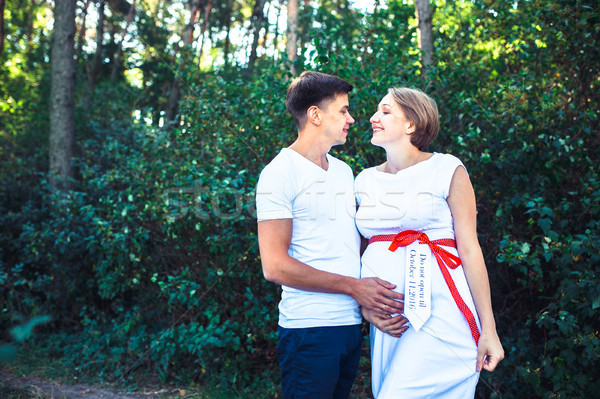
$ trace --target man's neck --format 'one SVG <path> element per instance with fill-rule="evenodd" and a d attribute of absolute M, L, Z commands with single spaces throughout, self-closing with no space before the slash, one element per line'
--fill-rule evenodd
<path fill-rule="evenodd" d="M 304 157 L 318 166 L 327 171 L 329 165 L 327 158 L 327 154 L 331 148 L 331 146 L 305 136 L 299 133 L 299 137 L 289 148 L 297 152 Z"/>

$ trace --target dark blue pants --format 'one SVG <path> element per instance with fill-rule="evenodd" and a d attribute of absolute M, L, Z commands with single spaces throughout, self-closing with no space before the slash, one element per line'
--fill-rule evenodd
<path fill-rule="evenodd" d="M 357 325 L 346 326 L 287 329 L 279 326 L 278 360 L 282 371 L 282 381 L 283 399 L 347 399 L 351 390 L 357 371 L 361 350 L 361 326 Z"/>

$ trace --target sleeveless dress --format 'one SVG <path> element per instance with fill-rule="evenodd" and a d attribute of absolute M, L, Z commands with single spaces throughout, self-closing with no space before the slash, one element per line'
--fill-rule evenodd
<path fill-rule="evenodd" d="M 418 332 L 412 326 L 399 338 L 395 338 L 370 325 L 370 339 L 373 395 L 376 399 L 473 398 L 479 375 L 476 371 L 477 348 L 468 323 L 452 296 L 438 264 L 434 261 L 431 267 L 431 315 Z M 356 214 L 356 224 L 362 236 L 368 239 L 377 235 L 396 234 L 406 230 L 416 230 L 427 234 L 430 240 L 443 239 L 454 239 L 453 220 L 446 199 L 449 194 L 450 183 L 456 169 L 464 166 L 459 159 L 449 154 L 434 153 L 432 157 L 395 174 L 380 172 L 374 167 L 363 170 L 355 179 L 355 194 L 359 207 Z M 406 247 L 399 247 L 393 252 L 388 249 L 390 241 L 370 243 L 362 256 L 361 277 L 378 277 L 397 285 L 396 291 L 404 293 L 406 258 Z M 455 269 L 448 269 L 460 295 L 474 316 L 480 331 L 479 321 L 462 266 Z M 444 247 L 449 252 L 457 256 L 456 248 Z"/>

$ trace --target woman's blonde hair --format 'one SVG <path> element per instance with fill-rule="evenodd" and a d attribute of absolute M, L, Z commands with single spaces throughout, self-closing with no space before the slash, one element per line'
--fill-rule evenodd
<path fill-rule="evenodd" d="M 388 91 L 402 110 L 408 120 L 414 124 L 415 128 L 410 140 L 413 145 L 420 149 L 423 149 L 434 141 L 437 136 L 439 129 L 439 117 L 437 105 L 435 101 L 421 90 L 403 87 L 398 88 L 390 88 Z"/>

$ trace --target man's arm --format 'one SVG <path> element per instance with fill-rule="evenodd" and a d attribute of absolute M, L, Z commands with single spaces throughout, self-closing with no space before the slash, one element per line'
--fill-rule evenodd
<path fill-rule="evenodd" d="M 371 278 L 359 279 L 318 270 L 289 256 L 288 251 L 292 236 L 292 219 L 276 219 L 258 222 L 258 237 L 264 277 L 269 281 L 291 287 L 308 291 L 345 294 L 350 296 L 362 306 L 378 314 L 403 313 L 403 303 L 396 301 L 404 298 L 402 294 L 391 290 L 396 286 L 378 278 Z"/>

